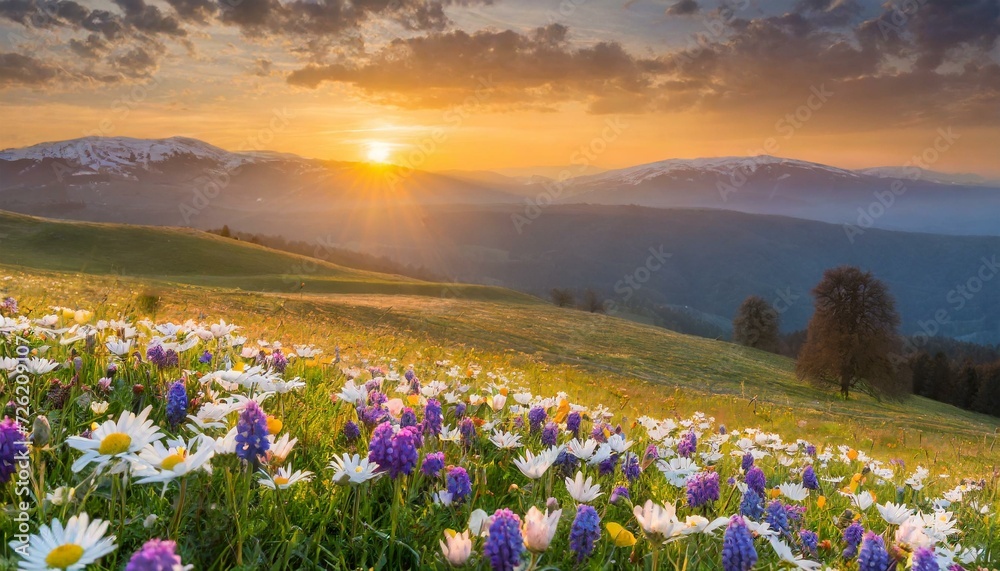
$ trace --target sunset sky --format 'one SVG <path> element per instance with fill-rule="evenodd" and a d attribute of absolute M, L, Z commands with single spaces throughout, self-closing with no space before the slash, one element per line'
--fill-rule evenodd
<path fill-rule="evenodd" d="M 0 0 L 0 149 L 88 135 L 148 137 L 191 136 L 231 150 L 276 150 L 324 159 L 365 160 L 378 158 L 426 169 L 489 169 L 568 164 L 586 148 L 589 162 L 606 169 L 671 158 L 768 153 L 855 168 L 904 164 L 933 144 L 941 129 L 958 137 L 929 169 L 1000 175 L 1000 2 L 996 0 L 909 0 L 883 3 L 858 0 L 635 0 L 624 2 L 589 0 L 440 0 Z"/>

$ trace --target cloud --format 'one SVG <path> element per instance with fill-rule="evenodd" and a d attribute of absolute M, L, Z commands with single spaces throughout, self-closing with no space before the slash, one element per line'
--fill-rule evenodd
<path fill-rule="evenodd" d="M 696 0 L 680 0 L 666 9 L 666 14 L 673 15 L 691 15 L 700 12 L 700 7 Z"/>
<path fill-rule="evenodd" d="M 487 79 L 495 89 L 494 101 L 551 102 L 576 99 L 591 102 L 631 94 L 632 99 L 651 88 L 651 79 L 646 70 L 657 62 L 632 56 L 617 42 L 602 42 L 586 47 L 572 47 L 567 40 L 568 28 L 559 24 L 552 24 L 523 34 L 512 31 L 480 31 L 471 34 L 461 30 L 393 41 L 363 62 L 342 62 L 330 65 L 310 65 L 289 74 L 288 83 L 313 88 L 326 81 L 349 84 L 388 103 L 409 107 L 427 107 L 446 106 L 462 100 L 478 81 Z"/>
<path fill-rule="evenodd" d="M 0 53 L 0 86 L 6 87 L 11 86 L 23 86 L 36 87 L 48 83 L 56 77 L 58 72 L 54 67 L 48 65 L 37 59 L 17 53 Z"/>

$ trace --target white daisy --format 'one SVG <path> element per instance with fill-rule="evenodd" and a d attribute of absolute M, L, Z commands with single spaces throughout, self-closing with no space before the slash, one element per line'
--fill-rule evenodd
<path fill-rule="evenodd" d="M 359 454 L 350 455 L 345 453 L 340 456 L 335 456 L 329 466 L 335 469 L 336 471 L 333 477 L 333 483 L 340 485 L 349 485 L 356 486 L 370 480 L 377 478 L 384 473 L 378 471 L 379 467 L 377 463 L 369 461 L 367 457 L 363 458 Z"/>
<path fill-rule="evenodd" d="M 65 526 L 57 519 L 52 521 L 50 525 L 44 525 L 28 539 L 26 551 L 21 551 L 23 559 L 18 568 L 26 571 L 57 569 L 72 571 L 82 570 L 102 557 L 114 551 L 117 547 L 114 542 L 115 535 L 104 537 L 110 523 L 99 519 L 90 521 L 88 514 L 82 513 L 70 518 Z M 23 545 L 18 542 L 11 542 L 12 549 L 17 549 Z"/>
<path fill-rule="evenodd" d="M 262 471 L 265 477 L 258 480 L 260 484 L 271 489 L 287 489 L 295 484 L 299 482 L 307 482 L 311 480 L 313 475 L 310 471 L 297 470 L 293 471 L 292 466 L 278 468 L 274 476 L 272 476 L 266 472 Z"/>
<path fill-rule="evenodd" d="M 76 472 L 92 463 L 97 463 L 100 467 L 116 459 L 138 460 L 136 454 L 142 450 L 149 444 L 162 438 L 159 427 L 147 418 L 153 408 L 150 404 L 138 416 L 130 411 L 124 411 L 117 421 L 107 420 L 91 433 L 90 437 L 71 436 L 65 440 L 72 447 L 85 453 L 73 463 L 71 469 Z"/>
<path fill-rule="evenodd" d="M 146 446 L 139 454 L 139 462 L 134 464 L 133 471 L 138 478 L 135 482 L 139 484 L 152 483 L 166 483 L 199 470 L 212 471 L 208 462 L 216 453 L 215 441 L 211 437 L 203 435 L 196 435 L 187 442 L 180 440 L 173 440 L 168 442 L 169 448 L 159 441 Z"/>

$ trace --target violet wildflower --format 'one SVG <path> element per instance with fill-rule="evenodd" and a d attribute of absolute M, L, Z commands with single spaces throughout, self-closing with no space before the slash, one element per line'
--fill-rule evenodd
<path fill-rule="evenodd" d="M 520 565 L 524 546 L 520 518 L 508 509 L 504 508 L 496 511 L 493 516 L 493 520 L 489 527 L 489 533 L 484 546 L 484 556 L 489 560 L 491 567 L 494 571 L 512 571 Z"/>
<path fill-rule="evenodd" d="M 0 485 L 5 484 L 9 481 L 16 470 L 16 465 L 19 456 L 24 457 L 27 453 L 26 436 L 15 419 L 5 417 L 0 424 Z"/>
<path fill-rule="evenodd" d="M 609 501 L 613 504 L 617 504 L 621 498 L 630 499 L 630 494 L 627 488 L 623 486 L 619 486 L 614 488 L 610 496 Z"/>
<path fill-rule="evenodd" d="M 440 402 L 435 399 L 429 399 L 425 405 L 423 426 L 425 433 L 436 435 L 440 434 L 442 427 L 442 410 Z"/>
<path fill-rule="evenodd" d="M 240 414 L 237 426 L 237 433 L 235 437 L 236 445 L 236 455 L 241 459 L 248 462 L 255 467 L 258 463 L 260 458 L 270 447 L 270 443 L 267 438 L 268 434 L 266 415 L 256 402 L 251 400 Z"/>
<path fill-rule="evenodd" d="M 206 349 L 200 356 L 198 360 L 200 364 L 208 364 L 212 362 L 213 358 L 213 354 Z"/>
<path fill-rule="evenodd" d="M 605 430 L 609 426 L 603 423 L 598 423 L 594 425 L 594 426 L 590 434 L 591 438 L 598 442 L 603 443 L 607 442 L 607 436 Z"/>
<path fill-rule="evenodd" d="M 817 450 L 814 444 L 808 444 L 806 447 L 806 453 L 811 457 L 816 457 L 817 454 Z"/>
<path fill-rule="evenodd" d="M 741 464 L 741 469 L 745 474 L 750 468 L 754 466 L 754 458 L 752 452 L 746 452 L 742 457 Z"/>
<path fill-rule="evenodd" d="M 463 418 L 459 424 L 459 430 L 464 444 L 471 447 L 475 440 L 476 436 L 476 427 L 474 422 L 469 418 Z"/>
<path fill-rule="evenodd" d="M 180 557 L 176 552 L 176 542 L 167 540 L 151 539 L 132 555 L 124 571 L 174 571 L 187 569 L 191 566 L 184 566 Z"/>
<path fill-rule="evenodd" d="M 600 517 L 594 508 L 585 504 L 580 504 L 577 509 L 577 513 L 570 530 L 570 549 L 577 554 L 577 561 L 581 562 L 592 553 L 596 540 L 600 538 Z"/>
<path fill-rule="evenodd" d="M 533 434 L 537 433 L 541 429 L 542 423 L 547 419 L 547 414 L 544 408 L 540 406 L 536 406 L 531 408 L 528 414 L 529 426 L 530 433 Z"/>
<path fill-rule="evenodd" d="M 572 477 L 576 470 L 579 460 L 576 456 L 564 449 L 559 451 L 559 453 L 552 466 L 558 470 L 558 474 L 563 477 Z"/>
<path fill-rule="evenodd" d="M 688 458 L 695 452 L 697 445 L 697 437 L 693 430 L 683 435 L 677 445 L 677 451 L 680 456 Z"/>
<path fill-rule="evenodd" d="M 918 547 L 913 553 L 913 558 L 912 571 L 939 571 L 940 568 L 935 556 L 933 549 L 926 547 Z"/>
<path fill-rule="evenodd" d="M 812 465 L 808 465 L 803 469 L 802 478 L 802 483 L 803 487 L 813 490 L 819 489 L 819 483 L 813 467 Z"/>
<path fill-rule="evenodd" d="M 431 477 L 437 476 L 444 467 L 445 465 L 445 459 L 444 452 L 438 451 L 429 454 L 425 457 L 420 471 L 425 475 Z"/>
<path fill-rule="evenodd" d="M 698 472 L 687 479 L 687 501 L 690 508 L 697 508 L 717 500 L 720 496 L 719 474 L 716 472 Z"/>
<path fill-rule="evenodd" d="M 749 488 L 754 490 L 760 498 L 764 498 L 766 494 L 766 479 L 762 470 L 758 466 L 753 466 L 746 472 L 745 482 Z"/>
<path fill-rule="evenodd" d="M 548 422 L 542 430 L 541 441 L 544 446 L 554 446 L 557 444 L 558 436 L 558 426 L 553 422 Z"/>
<path fill-rule="evenodd" d="M 783 535 L 789 534 L 790 532 L 788 517 L 784 504 L 779 500 L 774 500 L 766 507 L 765 514 L 765 521 L 769 524 L 771 528 Z"/>
<path fill-rule="evenodd" d="M 411 407 L 405 407 L 401 413 L 400 422 L 400 427 L 415 427 L 417 424 L 417 418 L 415 413 Z"/>
<path fill-rule="evenodd" d="M 276 349 L 270 356 L 270 363 L 272 368 L 279 373 L 284 373 L 288 364 L 288 359 L 282 352 L 280 349 Z"/>
<path fill-rule="evenodd" d="M 166 413 L 166 419 L 174 429 L 186 418 L 188 405 L 188 397 L 184 381 L 178 380 L 170 385 L 167 396 Z"/>
<path fill-rule="evenodd" d="M 754 520 L 758 520 L 763 516 L 764 510 L 763 499 L 758 495 L 754 489 L 748 487 L 743 496 L 740 506 L 740 514 Z"/>
<path fill-rule="evenodd" d="M 566 430 L 572 433 L 574 438 L 578 438 L 580 429 L 581 420 L 581 416 L 578 411 L 574 411 L 569 413 L 566 420 Z"/>
<path fill-rule="evenodd" d="M 858 557 L 858 565 L 859 571 L 886 571 L 889 565 L 889 555 L 885 547 L 884 541 L 882 537 L 872 532 L 868 532 L 864 536 Z"/>
<path fill-rule="evenodd" d="M 815 556 L 817 553 L 819 541 L 817 533 L 806 529 L 804 529 L 799 532 L 799 538 L 803 548 L 803 550 Z"/>
<path fill-rule="evenodd" d="M 353 421 L 348 420 L 343 427 L 343 434 L 348 443 L 352 443 L 358 439 L 361 434 L 359 426 Z"/>
<path fill-rule="evenodd" d="M 416 430 L 412 427 L 404 427 L 395 432 L 391 423 L 387 421 L 378 425 L 373 432 L 369 447 L 369 461 L 377 463 L 381 469 L 388 471 L 391 478 L 395 479 L 401 475 L 408 475 L 412 473 L 418 461 L 418 455 L 416 440 Z"/>
<path fill-rule="evenodd" d="M 465 415 L 467 406 L 464 402 L 460 402 L 455 405 L 454 414 L 456 419 L 462 419 Z"/>
<path fill-rule="evenodd" d="M 359 417 L 367 427 L 374 427 L 388 420 L 389 412 L 380 406 L 370 405 L 359 410 Z"/>
<path fill-rule="evenodd" d="M 722 554 L 722 566 L 725 571 L 747 571 L 754 567 L 758 559 L 751 534 L 743 518 L 738 515 L 732 515 L 724 535 Z"/>
<path fill-rule="evenodd" d="M 614 453 L 606 459 L 599 463 L 598 468 L 599 475 L 604 476 L 612 474 L 614 472 L 619 460 L 619 454 Z"/>
<path fill-rule="evenodd" d="M 4 298 L 2 302 L 0 302 L 0 313 L 5 313 L 9 315 L 16 315 L 18 312 L 18 305 L 16 299 L 8 296 Z"/>
<path fill-rule="evenodd" d="M 388 401 L 387 395 L 377 390 L 373 390 L 368 393 L 368 402 L 370 406 L 379 407 L 384 404 Z"/>
<path fill-rule="evenodd" d="M 718 429 L 718 433 L 721 435 L 726 435 L 727 433 L 727 429 L 725 425 L 721 424 Z"/>
<path fill-rule="evenodd" d="M 638 458 L 635 454 L 627 453 L 625 460 L 622 465 L 622 471 L 624 475 L 629 482 L 633 482 L 638 479 L 641 474 L 641 469 Z"/>
<path fill-rule="evenodd" d="M 843 532 L 843 539 L 847 546 L 841 555 L 846 559 L 853 559 L 857 554 L 859 545 L 864 535 L 864 528 L 858 522 L 852 522 Z"/>
<path fill-rule="evenodd" d="M 462 502 L 465 498 L 471 494 L 471 480 L 469 475 L 465 469 L 461 467 L 453 467 L 448 472 L 446 476 L 446 485 L 448 492 L 452 494 L 453 501 L 457 503 Z"/>

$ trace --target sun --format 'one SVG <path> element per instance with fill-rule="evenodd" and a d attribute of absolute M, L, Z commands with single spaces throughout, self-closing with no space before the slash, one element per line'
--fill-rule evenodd
<path fill-rule="evenodd" d="M 391 148 L 389 144 L 375 141 L 368 144 L 366 156 L 369 162 L 376 163 L 388 163 L 391 155 Z"/>

